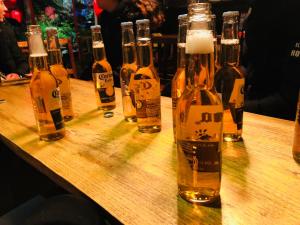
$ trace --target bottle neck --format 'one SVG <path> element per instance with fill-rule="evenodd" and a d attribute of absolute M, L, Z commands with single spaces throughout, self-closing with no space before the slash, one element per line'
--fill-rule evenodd
<path fill-rule="evenodd" d="M 224 18 L 221 41 L 221 55 L 222 57 L 221 62 L 222 66 L 239 66 L 240 47 L 238 35 L 238 23 L 237 18 L 233 17 L 231 18 Z"/>
<path fill-rule="evenodd" d="M 123 60 L 123 64 L 129 64 L 136 63 L 137 59 L 135 43 L 133 30 L 132 27 L 133 26 L 126 26 L 122 27 L 122 46 Z"/>
<path fill-rule="evenodd" d="M 193 30 L 188 32 L 186 40 L 186 67 L 185 69 L 187 78 L 186 81 L 186 86 L 190 89 L 195 88 L 206 89 L 210 90 L 213 88 L 214 68 L 214 53 L 213 36 L 211 31 L 207 30 L 197 31 Z"/>
<path fill-rule="evenodd" d="M 49 65 L 63 64 L 62 59 L 62 57 L 59 42 L 57 35 L 48 35 L 47 38 L 47 49 L 49 61 Z"/>
<path fill-rule="evenodd" d="M 106 56 L 104 44 L 105 43 L 101 42 L 95 41 L 97 42 L 93 42 L 93 51 L 94 61 L 99 61 L 106 60 Z"/>
<path fill-rule="evenodd" d="M 123 54 L 123 64 L 130 64 L 137 63 L 137 59 L 135 43 L 133 42 L 131 43 L 129 43 L 123 44 L 122 50 Z"/>
<path fill-rule="evenodd" d="M 30 55 L 31 60 L 33 69 L 33 71 L 37 70 L 40 71 L 44 71 L 48 70 L 48 64 L 47 55 Z"/>
<path fill-rule="evenodd" d="M 153 66 L 153 59 L 152 50 L 151 39 L 149 38 L 139 38 L 137 42 L 137 43 L 138 63 L 139 67 L 146 67 Z"/>

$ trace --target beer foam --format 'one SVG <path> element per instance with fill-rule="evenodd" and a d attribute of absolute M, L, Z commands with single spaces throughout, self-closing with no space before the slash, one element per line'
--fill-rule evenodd
<path fill-rule="evenodd" d="M 32 34 L 34 35 L 30 35 L 28 39 L 29 44 L 30 56 L 31 54 L 36 55 L 47 55 L 46 51 L 45 50 L 43 41 L 40 34 Z"/>
<path fill-rule="evenodd" d="M 212 53 L 214 52 L 213 35 L 211 31 L 209 30 L 189 30 L 186 37 L 186 53 L 189 54 L 205 54 Z"/>
<path fill-rule="evenodd" d="M 235 45 L 239 44 L 239 39 L 221 39 L 221 44 L 228 45 Z"/>
<path fill-rule="evenodd" d="M 29 55 L 31 56 L 30 57 L 34 58 L 35 57 L 42 57 L 47 56 L 47 53 L 34 53 Z"/>
<path fill-rule="evenodd" d="M 177 47 L 181 48 L 185 48 L 186 47 L 186 43 L 177 43 Z"/>
<path fill-rule="evenodd" d="M 93 48 L 104 48 L 104 43 L 101 41 L 93 41 Z"/>

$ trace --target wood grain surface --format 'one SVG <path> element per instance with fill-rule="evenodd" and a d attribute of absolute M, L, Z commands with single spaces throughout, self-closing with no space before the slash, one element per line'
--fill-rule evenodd
<path fill-rule="evenodd" d="M 144 134 L 138 132 L 136 124 L 127 123 L 123 119 L 121 104 L 120 90 L 116 89 L 117 101 L 117 107 L 113 118 L 104 118 L 102 113 L 96 110 L 96 103 L 93 87 L 91 82 L 71 80 L 75 119 L 66 124 L 67 134 L 64 139 L 54 142 L 45 142 L 39 141 L 34 118 L 28 85 L 10 86 L 0 87 L 0 99 L 6 99 L 6 103 L 0 104 L 0 132 L 2 140 L 11 142 L 12 150 L 25 159 L 31 164 L 53 179 L 71 189 L 77 189 L 93 200 L 110 213 L 122 223 L 135 225 L 148 224 L 217 224 L 240 225 L 265 224 L 300 225 L 300 166 L 293 161 L 291 149 L 293 134 L 293 122 L 248 113 L 245 113 L 243 134 L 244 142 L 223 144 L 223 161 L 222 172 L 221 205 L 217 208 L 192 205 L 177 197 L 176 162 L 176 147 L 173 143 L 171 102 L 169 98 L 162 97 L 162 131 L 157 134 Z"/>

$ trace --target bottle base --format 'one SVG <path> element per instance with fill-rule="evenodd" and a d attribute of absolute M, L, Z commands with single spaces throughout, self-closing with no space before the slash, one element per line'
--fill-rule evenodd
<path fill-rule="evenodd" d="M 40 136 L 40 140 L 45 141 L 55 141 L 61 139 L 65 136 L 65 132 L 57 132 L 57 133 L 42 135 Z"/>
<path fill-rule="evenodd" d="M 159 125 L 155 125 L 153 126 L 138 126 L 138 128 L 139 132 L 146 133 L 156 133 L 161 131 L 161 126 Z"/>
<path fill-rule="evenodd" d="M 183 190 L 179 188 L 179 196 L 185 200 L 191 203 L 196 203 L 202 205 L 208 205 L 215 202 L 216 201 L 220 198 L 219 194 L 217 194 L 215 190 L 207 188 L 201 189 L 196 190 L 198 191 L 190 190 Z"/>
<path fill-rule="evenodd" d="M 300 164 L 300 152 L 298 153 L 293 152 L 293 157 L 296 162 Z"/>
<path fill-rule="evenodd" d="M 130 122 L 137 122 L 137 117 L 125 117 L 125 121 Z"/>
<path fill-rule="evenodd" d="M 72 116 L 64 116 L 63 118 L 65 122 L 71 121 L 74 117 Z"/>
<path fill-rule="evenodd" d="M 237 142 L 242 141 L 242 137 L 241 135 L 233 134 L 223 134 L 223 140 L 226 142 Z"/>

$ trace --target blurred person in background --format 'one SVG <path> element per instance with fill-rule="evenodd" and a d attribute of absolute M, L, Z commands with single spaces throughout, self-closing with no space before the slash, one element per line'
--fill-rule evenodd
<path fill-rule="evenodd" d="M 5 13 L 7 9 L 3 1 L 4 0 L 0 0 L 0 53 L 1 51 L 0 58 L 0 72 L 6 76 L 6 79 L 18 79 L 25 74 L 29 72 L 29 66 L 27 60 L 21 52 L 18 46 L 15 34 L 12 28 L 9 24 L 5 22 Z"/>
<path fill-rule="evenodd" d="M 247 70 L 246 85 L 246 93 L 245 110 L 250 112 L 287 119 L 294 120 L 295 116 L 298 93 L 300 85 L 300 31 L 299 27 L 300 15 L 298 11 L 300 8 L 300 1 L 288 0 L 279 0 L 275 2 L 268 0 L 254 0 L 248 18 L 246 19 L 245 26 L 246 35 L 245 40 L 245 53 L 242 60 Z"/>

